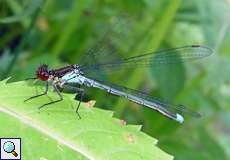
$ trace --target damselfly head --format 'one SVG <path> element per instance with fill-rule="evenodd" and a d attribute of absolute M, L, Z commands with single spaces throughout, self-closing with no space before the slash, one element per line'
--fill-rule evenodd
<path fill-rule="evenodd" d="M 39 66 L 36 72 L 37 79 L 39 79 L 43 81 L 47 81 L 49 78 L 49 74 L 48 65 L 44 64 L 40 66 Z"/>

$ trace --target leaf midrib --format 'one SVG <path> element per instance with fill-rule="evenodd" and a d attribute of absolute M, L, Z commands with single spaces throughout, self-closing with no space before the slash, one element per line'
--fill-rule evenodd
<path fill-rule="evenodd" d="M 79 147 L 74 143 L 71 142 L 67 140 L 63 137 L 57 134 L 48 128 L 40 125 L 37 125 L 33 120 L 28 117 L 27 117 L 24 115 L 19 114 L 11 110 L 10 110 L 3 106 L 0 106 L 0 112 L 2 112 L 17 119 L 21 122 L 35 129 L 36 129 L 42 133 L 46 135 L 60 143 L 80 153 L 90 160 L 95 160 L 92 155 L 91 155 L 84 150 Z"/>

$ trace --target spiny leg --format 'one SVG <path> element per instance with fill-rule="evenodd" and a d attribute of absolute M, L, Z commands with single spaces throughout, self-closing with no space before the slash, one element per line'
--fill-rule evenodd
<path fill-rule="evenodd" d="M 48 91 L 48 82 L 46 82 L 45 89 L 44 93 L 33 96 L 23 101 L 25 102 L 33 99 L 44 95 L 47 95 Z"/>
<path fill-rule="evenodd" d="M 55 101 L 52 101 L 48 103 L 44 104 L 38 108 L 40 109 L 48 105 L 49 105 L 59 102 L 63 100 L 63 97 L 59 90 L 55 84 L 52 84 L 53 87 L 55 92 L 57 93 L 60 99 Z"/>

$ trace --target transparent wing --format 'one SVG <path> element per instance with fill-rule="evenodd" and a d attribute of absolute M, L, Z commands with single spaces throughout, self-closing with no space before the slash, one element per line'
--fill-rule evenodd
<path fill-rule="evenodd" d="M 99 63 L 82 66 L 82 70 L 87 74 L 88 73 L 89 74 L 95 70 L 100 70 L 104 72 L 112 72 L 116 70 L 120 70 L 123 68 L 132 68 L 139 67 L 144 66 L 142 67 L 151 66 L 155 66 L 168 64 L 172 64 L 190 61 L 192 61 L 206 57 L 212 54 L 213 53 L 212 49 L 209 48 L 205 46 L 197 45 L 192 45 L 190 46 L 186 46 L 175 48 L 163 50 L 151 53 L 135 56 L 128 58 L 120 59 L 113 61 L 115 60 L 105 60 L 104 58 L 103 62 Z"/>
<path fill-rule="evenodd" d="M 121 42 L 126 40 L 124 39 L 127 39 L 127 36 L 131 27 L 129 21 L 129 16 L 124 14 L 108 19 L 109 22 L 104 22 L 97 25 L 96 27 L 97 29 L 98 27 L 97 32 L 102 35 L 96 35 L 94 36 L 99 38 L 95 44 L 81 57 L 80 62 L 81 65 L 84 66 L 92 64 L 100 63 L 103 59 L 109 59 L 114 61 L 120 59 L 121 55 L 118 55 L 117 48 L 117 42 Z"/>

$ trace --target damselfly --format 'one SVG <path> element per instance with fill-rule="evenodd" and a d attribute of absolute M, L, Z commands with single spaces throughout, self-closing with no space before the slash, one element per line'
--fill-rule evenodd
<path fill-rule="evenodd" d="M 89 63 L 89 59 L 97 58 L 97 55 L 90 53 L 84 56 L 79 64 L 69 65 L 62 68 L 54 69 L 49 69 L 47 64 L 42 65 L 37 69 L 35 78 L 29 78 L 32 79 L 38 79 L 46 82 L 45 92 L 41 94 L 31 97 L 25 100 L 26 101 L 30 100 L 37 97 L 45 95 L 48 93 L 48 85 L 51 84 L 58 95 L 59 99 L 55 101 L 52 101 L 39 107 L 39 110 L 45 106 L 59 102 L 63 100 L 60 88 L 69 88 L 75 91 L 76 95 L 80 95 L 80 100 L 76 109 L 76 112 L 80 119 L 78 111 L 79 107 L 84 95 L 84 89 L 81 88 L 82 84 L 87 87 L 92 87 L 104 90 L 109 93 L 117 96 L 124 97 L 129 100 L 136 103 L 150 108 L 156 110 L 166 116 L 181 123 L 184 121 L 184 117 L 180 113 L 188 114 L 195 117 L 199 117 L 200 114 L 189 109 L 182 105 L 172 105 L 158 101 L 158 100 L 145 93 L 115 84 L 107 81 L 97 75 L 98 71 L 109 71 L 120 70 L 125 67 L 132 68 L 144 67 L 149 66 L 156 66 L 160 64 L 172 64 L 180 62 L 191 61 L 199 59 L 211 55 L 213 51 L 209 48 L 205 46 L 197 45 L 193 45 L 189 46 L 186 46 L 175 48 L 144 54 L 123 59 L 117 59 L 113 61 L 104 59 L 100 61 L 96 61 Z M 78 87 L 72 84 L 77 84 L 80 86 Z"/>

